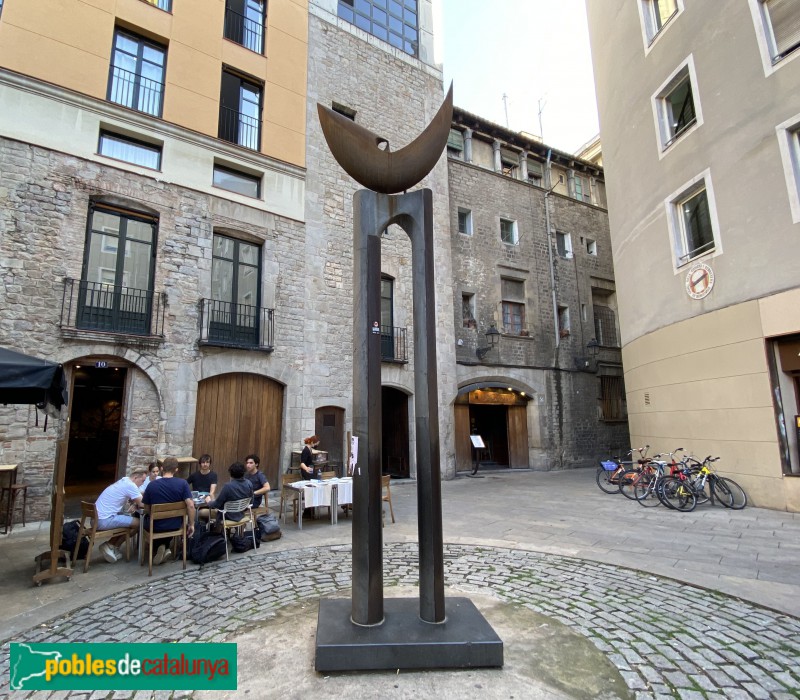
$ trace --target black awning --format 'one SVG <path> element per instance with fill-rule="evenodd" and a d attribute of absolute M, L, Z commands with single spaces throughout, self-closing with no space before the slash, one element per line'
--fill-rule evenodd
<path fill-rule="evenodd" d="M 68 400 L 65 378 L 62 365 L 23 354 L 0 347 L 0 404 L 35 404 L 40 407 L 49 405 L 59 410 Z"/>

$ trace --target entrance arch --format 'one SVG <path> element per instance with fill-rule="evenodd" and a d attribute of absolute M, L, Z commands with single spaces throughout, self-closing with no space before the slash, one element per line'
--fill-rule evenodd
<path fill-rule="evenodd" d="M 284 386 L 269 378 L 251 373 L 232 373 L 213 376 L 199 382 L 193 446 L 193 454 L 198 457 L 205 453 L 212 455 L 214 468 L 218 475 L 220 485 L 228 481 L 227 466 L 236 461 L 243 461 L 247 454 L 252 453 L 259 455 L 261 468 L 271 485 L 276 486 L 278 482 L 282 427 Z"/>
<path fill-rule="evenodd" d="M 382 402 L 382 472 L 397 477 L 410 477 L 409 450 L 409 410 L 408 395 L 402 391 L 392 387 L 383 386 L 381 390 Z"/>
<path fill-rule="evenodd" d="M 527 425 L 527 408 L 530 397 L 524 392 L 516 390 L 506 384 L 487 383 L 470 385 L 461 389 L 454 403 L 454 409 L 457 471 L 473 470 L 474 458 L 469 435 L 481 435 L 486 446 L 480 457 L 481 461 L 497 467 L 514 468 L 529 468 L 529 439 Z"/>

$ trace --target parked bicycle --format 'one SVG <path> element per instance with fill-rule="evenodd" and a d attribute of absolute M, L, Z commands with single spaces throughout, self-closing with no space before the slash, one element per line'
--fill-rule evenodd
<path fill-rule="evenodd" d="M 650 446 L 648 445 L 643 447 L 631 449 L 624 457 L 632 457 L 634 452 L 638 452 L 640 456 L 638 460 L 628 460 L 617 458 L 606 460 L 600 460 L 596 475 L 596 480 L 600 489 L 606 493 L 612 494 L 618 493 L 620 484 L 619 477 L 628 469 L 635 465 L 640 465 L 647 462 L 646 454 Z"/>
<path fill-rule="evenodd" d="M 710 499 L 713 503 L 716 499 L 721 505 L 734 510 L 743 509 L 747 504 L 747 496 L 745 491 L 738 483 L 726 477 L 721 477 L 712 470 L 710 465 L 720 459 L 719 457 L 713 458 L 709 455 L 701 462 L 691 456 L 688 460 L 687 468 L 680 477 L 688 482 L 695 494 L 699 503 L 705 503 Z"/>

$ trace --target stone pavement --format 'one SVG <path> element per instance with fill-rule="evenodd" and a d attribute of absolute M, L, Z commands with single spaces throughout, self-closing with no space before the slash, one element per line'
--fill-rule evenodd
<path fill-rule="evenodd" d="M 592 470 L 487 474 L 483 479 L 460 478 L 443 484 L 447 594 L 483 596 L 562 625 L 586 639 L 612 665 L 623 681 L 620 691 L 609 676 L 605 697 L 778 698 L 800 697 L 800 571 L 800 517 L 751 507 L 737 513 L 705 506 L 688 515 L 647 507 L 597 490 Z M 301 533 L 287 523 L 282 539 L 253 552 L 184 573 L 177 564 L 162 565 L 153 579 L 143 578 L 137 565 L 94 560 L 88 574 L 77 572 L 69 583 L 48 583 L 39 590 L 1 577 L 12 612 L 4 641 L 237 641 L 263 627 L 267 636 L 280 611 L 298 608 L 314 618 L 319 596 L 350 595 L 350 526 L 342 517 L 336 527 L 321 521 L 306 523 Z M 348 692 L 371 698 L 374 674 L 334 674 L 324 677 L 313 672 L 313 640 L 304 636 L 294 642 L 295 669 L 261 666 L 263 697 L 317 697 Z M 392 483 L 397 524 L 385 526 L 384 580 L 387 597 L 418 585 L 414 483 Z M 461 697 L 535 697 L 524 688 L 504 684 L 504 670 L 403 673 L 389 697 L 447 695 L 444 683 L 456 683 Z M 592 697 L 585 688 L 569 687 L 564 677 L 550 679 L 542 697 Z M 32 536 L 18 529 L 0 548 L 9 562 L 21 560 L 13 543 Z M 0 654 L 0 694 L 8 690 L 8 643 Z M 523 627 L 503 636 L 509 654 Z M 37 613 L 37 592 L 49 590 L 44 613 Z M 198 611 L 189 601 L 206 596 L 209 605 Z M 132 629 L 127 615 L 138 609 L 138 628 Z M 555 657 L 568 669 L 571 658 L 565 653 Z M 169 693 L 137 693 L 136 697 L 167 697 Z M 74 692 L 63 697 L 89 698 L 91 694 Z M 105 583 L 97 588 L 88 583 L 93 577 Z M 77 584 L 83 586 L 75 600 L 70 597 Z M 107 697 L 133 697 L 120 691 Z"/>

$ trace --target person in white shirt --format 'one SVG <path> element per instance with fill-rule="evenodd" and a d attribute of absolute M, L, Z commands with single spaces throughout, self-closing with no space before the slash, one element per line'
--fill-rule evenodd
<path fill-rule="evenodd" d="M 108 487 L 101 493 L 96 502 L 98 517 L 97 530 L 105 530 L 128 527 L 131 531 L 131 535 L 138 533 L 139 525 L 138 519 L 131 515 L 142 504 L 142 494 L 139 490 L 149 472 L 143 467 L 133 468 L 129 474 Z M 121 535 L 112 538 L 100 545 L 100 551 L 107 562 L 114 563 L 122 557 L 119 547 L 126 537 Z M 122 512 L 129 500 L 128 513 Z"/>

